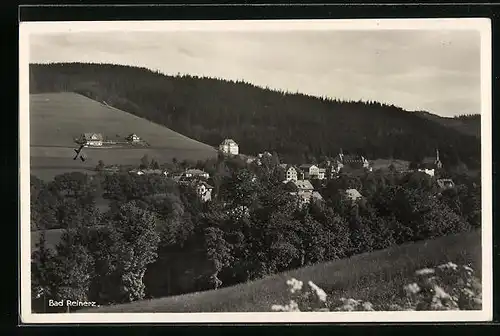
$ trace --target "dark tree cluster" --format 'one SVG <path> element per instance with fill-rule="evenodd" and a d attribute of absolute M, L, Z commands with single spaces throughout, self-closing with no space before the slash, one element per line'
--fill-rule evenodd
<path fill-rule="evenodd" d="M 262 165 L 248 164 L 236 158 L 221 158 L 198 163 L 202 169 L 212 168 L 210 183 L 217 186 L 218 192 L 210 202 L 202 203 L 192 188 L 175 183 L 168 178 L 151 175 L 135 176 L 123 173 L 102 176 L 102 195 L 113 200 L 109 210 L 92 226 L 78 217 L 70 217 L 66 232 L 55 251 L 45 248 L 43 234 L 33 258 L 32 273 L 33 292 L 42 300 L 46 297 L 96 301 L 102 304 L 112 304 L 218 288 L 257 279 L 267 275 L 388 247 L 397 244 L 428 239 L 459 232 L 464 232 L 481 227 L 480 180 L 450 172 L 448 176 L 458 181 L 455 188 L 442 191 L 436 185 L 435 180 L 424 173 L 368 172 L 363 175 L 344 174 L 319 185 L 317 190 L 323 195 L 323 201 L 314 201 L 303 207 L 299 206 L 282 181 L 282 174 L 276 160 L 265 160 Z M 32 202 L 39 202 L 41 192 L 53 192 L 62 198 L 83 199 L 92 192 L 95 179 L 83 174 L 66 174 L 57 177 L 47 190 L 39 179 L 32 178 Z M 363 197 L 356 200 L 349 198 L 345 190 L 356 188 Z"/>
<path fill-rule="evenodd" d="M 286 161 L 312 160 L 323 155 L 335 156 L 341 147 L 347 152 L 361 154 L 371 159 L 382 158 L 395 158 L 413 161 L 431 155 L 439 148 L 443 163 L 451 165 L 463 162 L 472 168 L 478 168 L 480 161 L 480 140 L 475 136 L 463 134 L 457 130 L 419 116 L 392 105 L 385 105 L 377 102 L 345 101 L 263 89 L 243 82 L 185 76 L 168 76 L 142 68 L 105 64 L 66 63 L 62 64 L 34 64 L 30 66 L 30 93 L 69 91 L 75 92 L 168 127 L 182 134 L 216 147 L 225 138 L 234 138 L 246 154 L 278 151 Z"/>
<path fill-rule="evenodd" d="M 30 180 L 31 184 L 31 198 L 30 202 L 31 222 L 31 230 L 41 230 L 61 228 L 66 229 L 81 226 L 94 226 L 99 220 L 101 214 L 96 206 L 96 198 L 103 189 L 99 180 L 85 174 L 77 172 L 73 172 L 56 176 L 54 180 L 48 183 L 45 182 L 32 175 Z"/>

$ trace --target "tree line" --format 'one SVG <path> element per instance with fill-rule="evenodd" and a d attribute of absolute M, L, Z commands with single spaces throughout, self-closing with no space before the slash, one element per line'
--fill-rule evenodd
<path fill-rule="evenodd" d="M 46 247 L 43 233 L 32 257 L 32 282 L 35 306 L 42 311 L 46 308 L 39 301 L 46 297 L 95 301 L 101 304 L 112 304 L 218 288 L 248 281 L 291 269 L 389 247 L 393 245 L 477 229 L 481 226 L 480 180 L 461 174 L 443 172 L 455 180 L 456 188 L 440 191 L 434 179 L 423 173 L 372 172 L 361 175 L 342 174 L 338 178 L 316 183 L 316 188 L 323 196 L 323 201 L 315 201 L 303 207 L 299 206 L 283 182 L 284 175 L 275 159 L 264 159 L 262 165 L 249 164 L 237 158 L 220 158 L 199 163 L 201 168 L 212 169 L 210 182 L 218 189 L 212 202 L 202 203 L 193 189 L 161 176 L 149 175 L 138 176 L 125 173 L 107 174 L 101 172 L 91 177 L 82 173 L 65 173 L 47 184 L 32 177 L 32 223 L 46 223 L 51 220 L 67 230 L 54 250 Z M 96 198 L 99 193 L 111 201 L 109 209 L 102 214 L 95 209 Z M 345 189 L 356 188 L 364 196 L 355 202 L 346 195 Z"/>
<path fill-rule="evenodd" d="M 142 68 L 107 64 L 64 63 L 60 64 L 30 64 L 30 93 L 67 91 L 76 92 L 88 97 L 165 126 L 184 135 L 213 146 L 218 146 L 224 138 L 234 138 L 243 152 L 249 154 L 278 151 L 286 161 L 303 161 L 322 156 L 335 156 L 341 147 L 346 152 L 364 155 L 370 159 L 385 158 L 396 158 L 411 161 L 432 155 L 439 148 L 444 165 L 463 163 L 472 168 L 480 167 L 480 140 L 392 105 L 375 102 L 349 101 L 264 89 L 239 81 L 231 81 L 183 75 L 169 76 Z"/>

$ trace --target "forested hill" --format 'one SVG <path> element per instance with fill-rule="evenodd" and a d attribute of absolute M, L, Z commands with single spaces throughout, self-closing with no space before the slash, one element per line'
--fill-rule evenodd
<path fill-rule="evenodd" d="M 416 111 L 417 115 L 423 117 L 441 124 L 444 126 L 452 128 L 462 133 L 475 136 L 480 138 L 481 132 L 481 118 L 480 114 L 464 115 L 453 117 L 443 117 L 423 111 Z"/>
<path fill-rule="evenodd" d="M 45 65 L 35 64 L 30 66 L 30 93 L 73 91 L 166 126 L 173 130 L 210 145 L 217 145 L 225 138 L 233 138 L 240 146 L 240 152 L 247 154 L 254 154 L 264 151 L 275 151 L 288 160 L 311 160 L 313 156 L 317 158 L 336 155 L 341 147 L 346 152 L 365 154 L 369 159 L 391 157 L 409 160 L 419 160 L 425 156 L 433 155 L 437 146 L 440 150 L 442 162 L 450 164 L 461 161 L 472 167 L 477 167 L 480 161 L 480 140 L 397 107 L 370 102 L 341 101 L 263 89 L 243 82 L 185 76 L 167 76 L 142 68 L 105 64 L 66 63 Z"/>

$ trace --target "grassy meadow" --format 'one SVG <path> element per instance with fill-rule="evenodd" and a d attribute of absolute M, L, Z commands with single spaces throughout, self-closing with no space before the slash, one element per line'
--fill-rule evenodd
<path fill-rule="evenodd" d="M 58 93 L 30 94 L 30 165 L 33 173 L 43 179 L 50 179 L 57 174 L 67 171 L 84 171 L 95 167 L 100 159 L 106 164 L 138 164 L 144 154 L 161 162 L 171 161 L 174 157 L 180 160 L 203 160 L 217 155 L 216 150 L 212 147 L 182 135 L 162 126 L 120 110 L 112 108 L 76 93 L 62 92 Z M 120 148 L 89 148 L 83 149 L 88 159 L 84 162 L 77 160 L 72 160 L 74 153 L 73 149 L 77 147 L 73 140 L 86 132 L 102 133 L 105 138 L 112 139 L 122 139 L 131 133 L 135 133 L 148 143 L 150 147 Z"/>
<path fill-rule="evenodd" d="M 286 280 L 292 277 L 305 281 L 312 281 L 335 297 L 352 297 L 369 301 L 373 303 L 388 302 L 401 295 L 402 288 L 413 275 L 416 270 L 452 261 L 457 264 L 469 265 L 481 275 L 481 232 L 477 232 L 446 236 L 437 239 L 407 244 L 383 250 L 357 255 L 350 258 L 319 264 L 268 277 L 255 281 L 216 290 L 150 300 L 140 301 L 127 304 L 88 309 L 79 311 L 92 313 L 119 312 L 131 313 L 136 312 L 259 312 L 270 311 L 272 305 L 287 302 L 287 289 Z"/>

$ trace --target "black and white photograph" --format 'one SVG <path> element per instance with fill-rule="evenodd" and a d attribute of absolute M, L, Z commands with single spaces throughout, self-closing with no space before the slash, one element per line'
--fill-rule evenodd
<path fill-rule="evenodd" d="M 489 19 L 441 19 L 198 21 L 20 22 L 20 127 L 21 249 L 21 318 L 24 323 L 133 323 L 137 322 L 228 323 L 487 321 L 492 319 L 491 27 Z"/>

